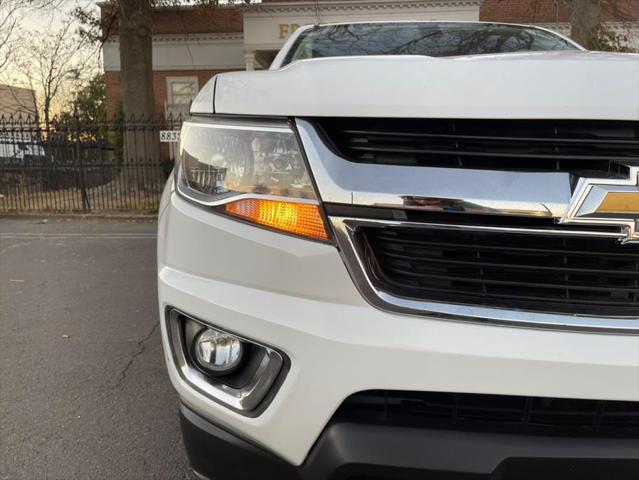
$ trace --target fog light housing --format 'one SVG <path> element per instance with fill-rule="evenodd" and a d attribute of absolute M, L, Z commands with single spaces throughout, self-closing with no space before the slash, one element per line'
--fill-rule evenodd
<path fill-rule="evenodd" d="M 257 416 L 267 407 L 287 373 L 289 362 L 286 356 L 273 348 L 226 331 L 171 308 L 167 308 L 166 313 L 167 329 L 174 363 L 180 376 L 189 386 L 213 400 L 246 416 Z"/>
<path fill-rule="evenodd" d="M 194 348 L 193 348 L 196 361 L 204 369 L 214 374 L 224 374 L 229 373 L 237 368 L 241 361 L 243 351 L 242 342 L 239 338 L 210 328 L 204 328 L 196 338 Z"/>

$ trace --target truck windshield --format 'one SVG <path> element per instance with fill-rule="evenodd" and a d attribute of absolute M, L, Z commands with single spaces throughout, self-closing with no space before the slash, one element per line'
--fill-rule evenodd
<path fill-rule="evenodd" d="M 504 24 L 433 22 L 369 23 L 320 26 L 302 32 L 291 49 L 284 64 L 303 59 L 327 57 L 365 55 L 420 55 L 436 57 L 539 51 L 578 50 L 577 46 L 563 38 L 550 32 L 536 28 Z"/>

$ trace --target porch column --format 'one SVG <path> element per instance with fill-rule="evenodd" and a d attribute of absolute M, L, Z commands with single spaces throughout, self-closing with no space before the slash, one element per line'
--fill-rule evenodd
<path fill-rule="evenodd" d="M 256 58 L 256 52 L 254 51 L 246 51 L 245 54 L 246 71 L 251 71 L 255 70 Z"/>

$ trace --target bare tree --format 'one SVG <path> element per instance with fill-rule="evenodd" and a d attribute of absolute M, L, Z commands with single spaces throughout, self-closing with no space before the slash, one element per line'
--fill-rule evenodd
<path fill-rule="evenodd" d="M 14 33 L 18 19 L 17 15 L 20 7 L 19 3 L 13 0 L 0 0 L 0 74 L 7 67 L 14 53 L 13 45 Z"/>
<path fill-rule="evenodd" d="M 570 12 L 571 38 L 587 48 L 593 50 L 608 50 L 625 51 L 629 50 L 627 43 L 630 31 L 620 34 L 614 31 L 606 25 L 605 20 L 618 22 L 624 25 L 629 19 L 633 19 L 637 0 L 563 0 L 564 4 L 568 7 Z"/>
<path fill-rule="evenodd" d="M 24 15 L 31 13 L 40 12 L 59 7 L 65 0 L 0 0 L 0 74 L 8 66 L 11 60 L 15 55 L 17 26 Z"/>
<path fill-rule="evenodd" d="M 84 53 L 82 42 L 72 35 L 72 26 L 68 21 L 58 31 L 30 32 L 20 37 L 20 48 L 18 57 L 15 61 L 16 70 L 19 74 L 17 82 L 24 83 L 38 93 L 38 106 L 48 132 L 53 114 L 56 106 L 71 89 L 87 75 L 93 73 L 92 68 L 87 68 L 89 59 Z"/>
<path fill-rule="evenodd" d="M 587 48 L 595 48 L 597 41 L 599 27 L 601 23 L 602 5 L 601 0 L 571 0 L 570 4 L 571 12 L 570 20 L 571 26 L 571 38 Z"/>
<path fill-rule="evenodd" d="M 81 8 L 75 9 L 75 17 L 82 23 L 81 33 L 84 37 L 102 43 L 117 30 L 119 41 L 122 94 L 122 101 L 125 118 L 149 119 L 154 116 L 153 76 L 152 61 L 152 13 L 154 8 L 161 6 L 201 6 L 204 12 L 213 10 L 221 3 L 235 3 L 250 4 L 250 0 L 108 0 L 101 5 L 102 18 L 96 18 L 92 11 Z M 138 138 L 135 142 L 129 139 L 126 155 L 128 160 L 156 158 L 158 139 L 151 135 L 142 141 Z"/>
<path fill-rule="evenodd" d="M 118 26 L 121 66 L 122 93 L 125 114 L 138 117 L 152 115 L 154 109 L 152 59 L 152 22 L 150 14 L 150 4 L 148 0 L 118 0 Z"/>
<path fill-rule="evenodd" d="M 152 31 L 151 6 L 148 0 L 117 0 L 117 10 L 121 73 L 122 96 L 125 117 L 137 119 L 139 123 L 154 119 L 154 103 L 152 57 Z M 159 146 L 153 127 L 142 133 L 145 138 L 138 139 L 139 133 L 134 131 L 127 132 L 127 138 L 125 144 L 125 155 L 127 160 L 143 161 L 158 158 Z"/>

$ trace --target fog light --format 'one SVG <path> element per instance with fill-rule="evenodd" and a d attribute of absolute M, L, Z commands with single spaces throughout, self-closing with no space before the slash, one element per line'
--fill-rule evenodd
<path fill-rule="evenodd" d="M 241 340 L 234 336 L 207 328 L 206 328 L 195 338 L 195 356 L 196 360 L 201 367 L 214 374 L 224 374 L 229 373 L 235 369 L 240 363 L 242 357 L 243 349 Z"/>
<path fill-rule="evenodd" d="M 260 414 L 268 405 L 288 371 L 289 362 L 285 354 L 253 340 L 235 335 L 171 308 L 167 307 L 166 313 L 167 329 L 174 363 L 182 380 L 200 393 L 221 404 L 243 415 L 254 417 Z"/>

